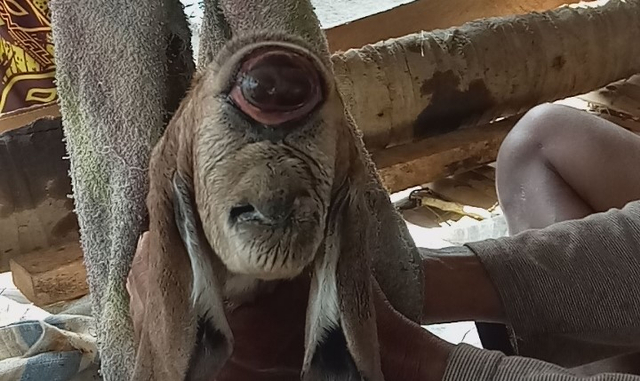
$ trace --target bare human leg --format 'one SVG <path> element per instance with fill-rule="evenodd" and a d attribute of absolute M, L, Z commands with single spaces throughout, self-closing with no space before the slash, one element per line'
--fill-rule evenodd
<path fill-rule="evenodd" d="M 561 221 L 583 218 L 590 214 L 623 207 L 626 203 L 640 198 L 640 137 L 606 120 L 569 107 L 545 104 L 530 110 L 518 123 L 503 142 L 498 155 L 496 181 L 500 204 L 505 214 L 511 235 L 525 230 L 543 228 Z M 484 347 L 513 354 L 506 327 L 500 324 L 476 323 Z"/>
<path fill-rule="evenodd" d="M 507 219 L 511 235 L 529 229 L 543 228 L 560 221 L 583 218 L 592 213 L 606 211 L 612 208 L 620 208 L 630 201 L 640 198 L 640 137 L 606 120 L 569 107 L 546 104 L 535 108 L 525 115 L 509 134 L 501 146 L 497 161 L 497 187 L 500 203 Z"/>

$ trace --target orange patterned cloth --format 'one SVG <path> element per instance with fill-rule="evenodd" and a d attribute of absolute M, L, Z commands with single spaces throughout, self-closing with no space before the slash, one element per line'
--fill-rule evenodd
<path fill-rule="evenodd" d="M 48 0 L 0 0 L 0 115 L 17 110 L 38 105 L 49 104 L 57 100 L 57 93 L 54 81 L 55 75 L 55 69 L 49 7 Z"/>

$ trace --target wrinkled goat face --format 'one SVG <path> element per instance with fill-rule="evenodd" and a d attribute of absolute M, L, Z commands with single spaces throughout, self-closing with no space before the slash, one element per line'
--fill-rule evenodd
<path fill-rule="evenodd" d="M 196 201 L 206 235 L 214 250 L 232 273 L 250 275 L 263 280 L 294 278 L 313 260 L 322 242 L 333 182 L 338 129 L 344 120 L 344 112 L 336 91 L 331 73 L 320 59 L 300 44 L 283 41 L 254 41 L 232 43 L 203 74 L 199 87 L 194 88 L 197 105 L 194 112 L 201 112 L 194 145 Z"/>

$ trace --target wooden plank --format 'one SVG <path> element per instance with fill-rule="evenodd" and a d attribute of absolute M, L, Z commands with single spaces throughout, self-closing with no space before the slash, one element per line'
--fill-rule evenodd
<path fill-rule="evenodd" d="M 577 98 L 588 102 L 592 109 L 596 110 L 602 108 L 626 115 L 636 120 L 640 120 L 640 75 L 636 75 L 631 78 L 615 82 L 602 88 L 586 94 L 578 96 Z"/>
<path fill-rule="evenodd" d="M 10 131 L 0 135 L 0 272 L 8 270 L 11 258 L 37 250 L 79 240 L 77 217 L 74 212 L 74 202 L 67 196 L 72 193 L 71 180 L 68 176 L 70 161 L 63 158 L 66 154 L 61 119 L 40 119 L 25 127 Z"/>
<path fill-rule="evenodd" d="M 32 302 L 39 307 L 62 301 L 75 299 L 88 294 L 88 286 L 86 280 L 86 270 L 83 263 L 83 255 L 79 242 L 73 242 L 60 247 L 37 251 L 14 258 L 10 263 L 14 285 Z"/>
<path fill-rule="evenodd" d="M 391 193 L 467 171 L 494 161 L 501 143 L 520 117 L 518 116 L 487 125 L 460 130 L 452 133 L 374 152 L 372 156 L 384 185 Z"/>
<path fill-rule="evenodd" d="M 377 167 L 385 187 L 392 193 L 469 171 L 474 170 L 463 175 L 455 176 L 456 180 L 466 183 L 492 198 L 497 197 L 494 186 L 488 187 L 476 176 L 482 176 L 495 182 L 495 169 L 481 165 L 495 162 L 500 145 L 510 130 L 520 117 L 518 116 L 484 126 L 475 127 L 374 152 L 372 157 Z M 572 99 L 564 100 L 563 103 L 579 109 L 598 106 L 603 107 L 598 116 L 613 122 L 622 127 L 640 134 L 640 121 L 636 119 L 640 108 L 640 76 L 635 76 L 632 80 L 622 81 L 612 87 L 574 98 L 577 102 L 572 102 Z"/>
<path fill-rule="evenodd" d="M 0 116 L 0 135 L 4 133 L 24 127 L 31 124 L 40 119 L 47 118 L 57 118 L 61 116 L 59 106 L 56 102 L 44 105 L 40 105 L 14 111 Z"/>
<path fill-rule="evenodd" d="M 436 181 L 429 185 L 429 188 L 446 200 L 456 202 L 465 205 L 471 206 L 488 210 L 496 204 L 497 198 L 491 197 L 467 183 L 466 183 L 455 178 L 447 178 Z"/>
<path fill-rule="evenodd" d="M 478 174 L 494 182 L 494 184 L 496 179 L 495 172 L 495 168 L 489 165 L 485 166 L 482 166 L 473 170 L 473 172 Z"/>
<path fill-rule="evenodd" d="M 425 30 L 442 29 L 461 25 L 466 22 L 482 18 L 504 16 L 543 11 L 553 9 L 565 4 L 579 3 L 579 0 L 538 0 L 532 1 L 518 0 L 420 0 L 411 3 L 399 6 L 388 11 L 376 14 L 349 23 L 326 29 L 326 33 L 331 51 L 342 51 L 352 48 L 357 48 L 390 38 L 394 38 Z"/>
<path fill-rule="evenodd" d="M 495 183 L 495 179 L 490 179 L 483 175 L 477 172 L 473 171 L 468 171 L 455 176 L 454 175 L 455 180 L 463 183 L 477 190 L 482 193 L 486 196 L 493 200 L 494 204 L 498 198 Z"/>

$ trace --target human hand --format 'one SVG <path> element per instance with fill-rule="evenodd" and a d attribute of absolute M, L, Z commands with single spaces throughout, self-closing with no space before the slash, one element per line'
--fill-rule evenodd
<path fill-rule="evenodd" d="M 376 282 L 374 282 L 374 296 L 378 336 L 383 373 L 387 381 L 399 380 L 408 381 L 438 381 L 442 380 L 450 353 L 455 346 L 439 338 L 417 324 L 409 320 L 394 309 L 390 304 Z"/>
<path fill-rule="evenodd" d="M 235 339 L 234 352 L 218 379 L 225 381 L 243 381 L 249 379 L 259 381 L 299 381 L 304 351 L 304 334 L 306 310 L 309 288 L 308 278 L 302 278 L 280 284 L 273 293 L 261 296 L 256 302 L 246 304 L 227 314 Z M 376 282 L 373 283 L 374 299 L 382 366 L 387 381 L 399 380 L 406 381 L 438 381 L 442 379 L 452 345 L 438 338 L 417 324 L 410 321 L 395 310 L 388 302 Z"/>

